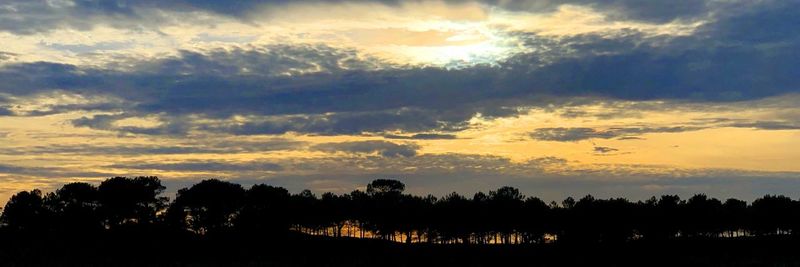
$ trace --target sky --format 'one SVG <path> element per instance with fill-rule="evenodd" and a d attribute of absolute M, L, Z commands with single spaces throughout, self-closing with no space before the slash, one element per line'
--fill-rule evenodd
<path fill-rule="evenodd" d="M 336 0 L 175 0 L 1 0 L 0 5 L 0 204 L 17 191 L 39 188 L 48 191 L 74 181 L 97 183 L 111 176 L 157 175 L 173 191 L 204 179 L 219 178 L 247 185 L 261 183 L 283 186 L 295 193 L 306 188 L 316 192 L 348 193 L 379 177 L 404 181 L 409 193 L 440 196 L 455 191 L 467 195 L 507 185 L 517 187 L 526 195 L 557 201 L 568 196 L 625 197 L 636 201 L 656 195 L 705 193 L 715 197 L 751 199 L 768 194 L 782 194 L 796 198 L 800 188 L 800 32 L 800 0 L 684 0 L 662 1 L 614 0 L 494 0 L 470 1 Z"/>

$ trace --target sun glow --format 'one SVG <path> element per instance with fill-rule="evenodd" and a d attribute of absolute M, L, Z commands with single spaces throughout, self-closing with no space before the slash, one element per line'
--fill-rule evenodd
<path fill-rule="evenodd" d="M 408 52 L 413 54 L 413 57 L 423 62 L 428 62 L 432 64 L 447 65 L 460 65 L 489 64 L 497 62 L 501 58 L 505 57 L 509 53 L 509 49 L 497 45 L 491 42 L 488 41 L 477 44 L 433 47 L 408 48 Z"/>
<path fill-rule="evenodd" d="M 443 31 L 447 35 L 438 40 L 417 45 L 411 44 L 391 44 L 379 49 L 388 54 L 399 55 L 412 64 L 447 66 L 451 67 L 466 66 L 481 64 L 492 64 L 504 60 L 515 51 L 516 47 L 508 39 L 493 32 L 482 24 L 473 23 L 465 25 L 459 25 L 460 27 Z"/>

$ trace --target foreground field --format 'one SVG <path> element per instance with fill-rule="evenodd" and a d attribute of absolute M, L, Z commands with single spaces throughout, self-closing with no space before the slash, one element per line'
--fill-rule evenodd
<path fill-rule="evenodd" d="M 0 251 L 0 265 L 5 266 L 567 266 L 571 265 L 592 266 L 800 266 L 800 254 L 796 253 L 800 241 L 787 239 L 679 240 L 656 242 L 633 242 L 613 244 L 554 244 L 514 246 L 510 245 L 455 245 L 401 244 L 379 240 L 335 239 L 297 235 L 282 237 L 280 241 L 257 236 L 223 236 L 203 238 L 173 236 L 168 238 L 132 233 L 125 233 L 100 238 L 73 236 L 4 236 Z"/>

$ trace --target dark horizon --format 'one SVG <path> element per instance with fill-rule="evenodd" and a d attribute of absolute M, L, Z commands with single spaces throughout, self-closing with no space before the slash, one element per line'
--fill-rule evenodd
<path fill-rule="evenodd" d="M 246 189 L 239 184 L 209 178 L 180 191 L 174 200 L 163 197 L 163 186 L 157 177 L 112 177 L 95 186 L 87 183 L 71 183 L 46 195 L 35 189 L 16 193 L 4 207 L 0 219 L 0 264 L 31 266 L 262 266 L 504 266 L 524 262 L 533 266 L 570 266 L 574 265 L 613 266 L 678 266 L 691 265 L 740 266 L 745 263 L 755 266 L 799 264 L 800 258 L 794 251 L 800 244 L 800 201 L 788 197 L 767 195 L 750 203 L 734 199 L 719 200 L 699 194 L 688 199 L 667 195 L 645 201 L 632 202 L 622 198 L 601 199 L 588 196 L 549 203 L 534 197 L 522 195 L 515 187 L 501 187 L 469 198 L 454 193 L 440 198 L 403 194 L 406 185 L 397 180 L 379 179 L 370 182 L 365 189 L 339 195 L 328 193 L 317 196 L 307 190 L 293 195 L 283 188 L 260 184 Z"/>
<path fill-rule="evenodd" d="M 121 227 L 155 227 L 179 233 L 186 231 L 200 236 L 230 232 L 278 234 L 292 232 L 333 237 L 375 238 L 410 243 L 540 244 L 558 242 L 630 242 L 638 240 L 648 240 L 787 237 L 800 233 L 800 201 L 785 196 L 767 195 L 750 203 L 732 198 L 720 200 L 700 193 L 684 200 L 675 195 L 665 195 L 635 202 L 622 198 L 601 199 L 588 195 L 578 199 L 570 197 L 560 202 L 546 202 L 534 196 L 524 196 L 518 189 L 507 186 L 469 197 L 453 193 L 441 197 L 404 194 L 405 184 L 397 180 L 377 179 L 368 184 L 365 190 L 338 195 L 328 192 L 319 197 L 307 190 L 292 195 L 284 188 L 259 184 L 247 189 L 237 184 L 215 179 L 209 179 L 180 190 L 173 200 L 162 195 L 165 188 L 157 177 L 150 176 L 130 178 L 120 177 L 109 178 L 96 187 L 86 183 L 71 183 L 54 192 L 43 194 L 37 189 L 17 193 L 7 203 L 0 218 L 0 229 L 5 231 L 42 232 L 81 231 L 96 234 Z M 604 221 L 581 221 L 601 218 L 595 216 L 602 216 Z"/>
<path fill-rule="evenodd" d="M 57 187 L 37 188 L 30 188 L 39 190 L 44 194 L 53 193 L 66 184 L 75 183 L 86 183 L 96 187 L 107 179 L 115 177 L 158 177 L 164 188 L 160 194 L 172 200 L 180 189 L 186 188 L 200 181 L 211 179 L 224 181 L 238 184 L 246 188 L 256 185 L 268 185 L 285 189 L 291 194 L 298 194 L 307 190 L 318 196 L 327 193 L 333 193 L 339 195 L 348 194 L 354 191 L 365 191 L 369 183 L 377 179 L 396 180 L 409 185 L 403 192 L 413 195 L 443 197 L 452 193 L 456 193 L 465 196 L 472 196 L 478 193 L 486 193 L 490 188 L 510 187 L 517 188 L 524 196 L 534 196 L 541 199 L 546 203 L 555 202 L 559 203 L 567 198 L 577 199 L 589 195 L 599 198 L 623 198 L 634 202 L 645 201 L 651 198 L 666 195 L 677 196 L 683 199 L 687 199 L 695 195 L 702 194 L 710 198 L 714 198 L 723 200 L 732 198 L 745 201 L 749 203 L 766 195 L 777 195 L 791 197 L 797 195 L 794 190 L 783 190 L 786 192 L 777 192 L 777 190 L 764 190 L 764 192 L 754 192 L 747 197 L 741 197 L 733 193 L 728 194 L 722 193 L 712 194 L 702 191 L 668 191 L 661 194 L 645 194 L 639 193 L 630 195 L 618 194 L 604 190 L 586 191 L 581 193 L 569 194 L 565 192 L 555 192 L 564 197 L 542 197 L 534 192 L 528 192 L 512 183 L 493 186 L 488 185 L 483 189 L 477 189 L 473 191 L 462 191 L 441 189 L 436 192 L 415 190 L 414 183 L 420 180 L 404 178 L 398 175 L 359 177 L 354 184 L 354 188 L 348 191 L 336 190 L 315 190 L 311 188 L 305 188 L 295 184 L 289 183 L 282 179 L 274 180 L 252 179 L 230 179 L 223 177 L 198 177 L 187 180 L 178 181 L 164 178 L 159 175 L 131 175 L 111 176 L 100 179 L 94 178 L 86 180 L 80 179 L 70 182 L 58 184 L 53 184 Z M 0 206 L 5 205 L 8 199 L 0 199 Z M 22 191 L 14 191 L 17 193 Z"/>

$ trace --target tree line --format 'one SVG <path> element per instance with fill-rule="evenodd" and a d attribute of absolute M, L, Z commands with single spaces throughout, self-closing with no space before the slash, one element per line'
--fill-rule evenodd
<path fill-rule="evenodd" d="M 598 199 L 588 195 L 579 199 L 568 198 L 559 203 L 554 201 L 549 203 L 535 197 L 527 197 L 514 187 L 502 187 L 487 193 L 480 192 L 468 197 L 455 193 L 441 197 L 404 194 L 405 185 L 397 180 L 380 179 L 370 182 L 364 191 L 356 190 L 347 194 L 325 193 L 318 197 L 308 190 L 293 195 L 281 187 L 258 184 L 247 189 L 238 184 L 215 179 L 205 180 L 179 191 L 172 201 L 162 195 L 165 188 L 157 177 L 113 177 L 102 182 L 97 186 L 83 182 L 70 183 L 53 192 L 45 194 L 39 190 L 23 191 L 12 196 L 0 214 L 0 227 L 3 231 L 16 232 L 58 233 L 63 232 L 100 234 L 121 229 L 151 229 L 202 236 L 231 233 L 283 236 L 293 233 L 338 237 L 373 238 L 409 243 L 470 244 L 534 244 L 550 242 L 625 242 L 638 239 L 647 240 L 789 237 L 800 235 L 800 202 L 784 196 L 766 195 L 750 203 L 732 198 L 724 201 L 701 194 L 684 199 L 674 195 L 666 195 L 635 202 L 622 198 Z"/>

